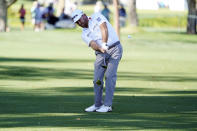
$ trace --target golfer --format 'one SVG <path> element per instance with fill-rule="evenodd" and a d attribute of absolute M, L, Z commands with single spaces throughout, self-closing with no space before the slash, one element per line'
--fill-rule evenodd
<path fill-rule="evenodd" d="M 112 111 L 112 104 L 115 87 L 116 83 L 118 66 L 122 56 L 122 47 L 120 43 L 119 39 L 115 31 L 112 26 L 102 14 L 98 13 L 93 14 L 90 18 L 80 10 L 76 9 L 72 14 L 72 20 L 78 25 L 83 28 L 82 34 L 82 38 L 88 46 L 95 50 L 96 58 L 94 65 L 94 80 L 93 82 L 94 86 L 94 90 L 95 96 L 93 105 L 85 109 L 86 112 L 108 112 Z M 105 74 L 105 87 L 106 89 L 104 102 L 102 99 L 103 93 L 103 87 L 104 83 L 103 80 Z"/>

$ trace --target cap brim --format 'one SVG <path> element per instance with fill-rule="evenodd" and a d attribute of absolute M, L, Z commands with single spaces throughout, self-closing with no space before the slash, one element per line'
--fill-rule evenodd
<path fill-rule="evenodd" d="M 75 19 L 74 17 L 74 21 L 73 19 L 74 23 L 75 23 L 81 18 L 83 14 L 78 15 Z"/>

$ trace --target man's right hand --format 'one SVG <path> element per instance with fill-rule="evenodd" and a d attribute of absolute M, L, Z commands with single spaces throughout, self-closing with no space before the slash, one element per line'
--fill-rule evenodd
<path fill-rule="evenodd" d="M 101 53 L 105 53 L 107 51 L 105 49 L 101 48 L 99 49 Z"/>
<path fill-rule="evenodd" d="M 101 46 L 103 49 L 108 50 L 109 47 L 108 47 L 106 43 L 102 43 Z"/>
<path fill-rule="evenodd" d="M 94 50 L 96 51 L 100 51 L 101 53 L 105 53 L 106 51 L 106 49 L 103 49 L 101 46 L 97 45 L 97 43 L 96 42 L 92 40 L 90 43 L 90 47 Z"/>

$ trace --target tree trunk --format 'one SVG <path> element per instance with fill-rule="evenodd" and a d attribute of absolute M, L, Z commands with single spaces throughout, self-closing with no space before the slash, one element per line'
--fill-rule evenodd
<path fill-rule="evenodd" d="M 114 15 L 114 19 L 115 29 L 118 36 L 120 39 L 120 31 L 119 22 L 119 18 L 118 5 L 118 0 L 113 0 L 114 8 L 115 6 L 114 11 L 115 11 Z"/>
<path fill-rule="evenodd" d="M 129 10 L 129 14 L 130 18 L 129 17 L 130 21 L 131 26 L 138 26 L 138 20 L 136 8 L 136 0 L 129 0 L 129 8 L 130 6 Z"/>
<path fill-rule="evenodd" d="M 187 33 L 190 34 L 196 34 L 196 26 L 197 16 L 196 18 L 197 13 L 196 4 L 196 0 L 187 0 L 188 4 L 188 9 L 189 9 L 188 13 L 187 24 Z"/>
<path fill-rule="evenodd" d="M 0 0 L 0 32 L 5 32 L 7 27 L 7 11 L 8 7 L 9 7 L 17 1 L 18 0 Z"/>
<path fill-rule="evenodd" d="M 6 0 L 6 4 L 7 8 L 8 8 L 18 0 Z"/>
<path fill-rule="evenodd" d="M 7 23 L 7 7 L 6 0 L 0 0 L 0 32 L 5 32 L 6 31 Z"/>
<path fill-rule="evenodd" d="M 56 15 L 59 16 L 60 16 L 65 6 L 65 0 L 59 0 L 57 4 L 57 11 Z"/>

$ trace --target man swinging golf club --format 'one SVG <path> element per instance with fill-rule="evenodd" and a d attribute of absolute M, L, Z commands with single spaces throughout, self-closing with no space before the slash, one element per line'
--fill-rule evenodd
<path fill-rule="evenodd" d="M 122 47 L 120 43 L 119 39 L 115 31 L 112 26 L 107 20 L 104 16 L 99 13 L 96 13 L 89 17 L 80 10 L 76 9 L 72 14 L 72 18 L 74 22 L 78 25 L 83 28 L 82 34 L 82 38 L 88 46 L 95 50 L 96 58 L 94 65 L 94 82 L 93 80 L 94 87 L 94 91 L 95 95 L 94 100 L 94 104 L 91 106 L 85 109 L 86 112 L 108 112 L 112 111 L 112 104 L 115 86 L 116 85 L 117 73 L 118 66 L 122 56 Z M 103 93 L 103 84 L 104 84 L 103 80 L 105 74 L 105 87 L 106 89 L 104 102 L 102 99 Z"/>

